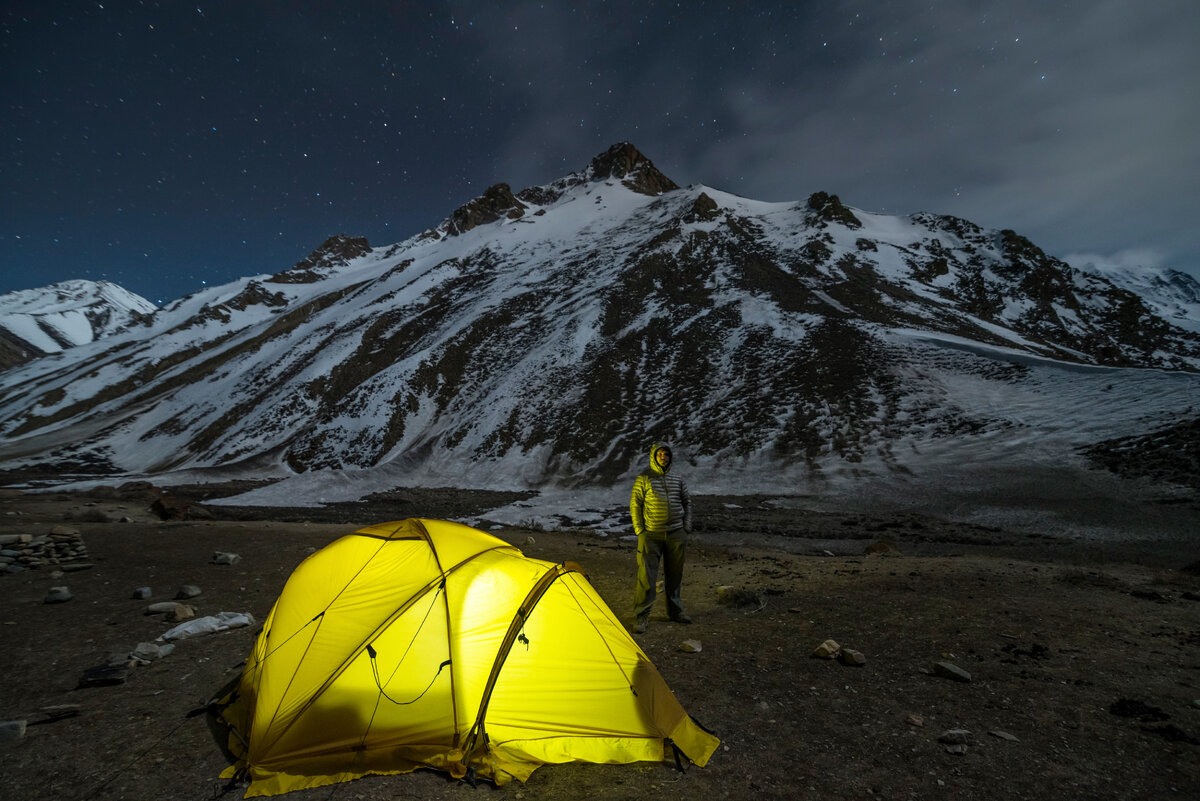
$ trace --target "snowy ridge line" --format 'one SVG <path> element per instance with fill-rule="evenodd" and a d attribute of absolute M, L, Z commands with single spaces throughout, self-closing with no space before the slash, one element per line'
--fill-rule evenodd
<path fill-rule="evenodd" d="M 612 486 L 639 470 L 649 440 L 671 440 L 701 485 L 712 491 L 753 482 L 792 492 L 868 475 L 897 479 L 943 469 L 943 459 L 1064 459 L 1086 442 L 1139 433 L 1196 413 L 1188 396 L 1200 375 L 1200 333 L 1157 314 L 1184 296 L 1145 296 L 1048 256 L 1017 234 L 931 214 L 891 217 L 862 212 L 820 191 L 797 203 L 762 203 L 698 184 L 680 189 L 631 146 L 622 143 L 570 176 L 516 193 L 498 184 L 430 230 L 383 249 L 339 234 L 291 269 L 247 278 L 176 301 L 126 331 L 0 373 L 0 463 L 11 468 L 64 463 L 122 473 L 210 470 L 243 464 L 276 474 L 340 477 L 378 470 L 398 483 L 517 488 Z M 1089 410 L 1088 420 L 1064 411 L 1070 403 Z"/>

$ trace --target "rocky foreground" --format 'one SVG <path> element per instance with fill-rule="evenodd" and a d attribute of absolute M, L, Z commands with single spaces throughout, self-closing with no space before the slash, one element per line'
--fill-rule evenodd
<path fill-rule="evenodd" d="M 474 790 L 434 772 L 369 779 L 289 796 L 296 799 L 497 798 L 1127 799 L 1195 798 L 1200 791 L 1200 553 L 1140 559 L 1134 546 L 1108 552 L 912 515 L 894 518 L 754 512 L 762 505 L 741 499 L 755 525 L 808 538 L 808 549 L 763 547 L 745 532 L 726 531 L 725 499 L 703 499 L 709 522 L 690 551 L 684 594 L 694 625 L 672 625 L 660 609 L 640 642 L 689 712 L 723 740 L 709 766 L 682 774 L 668 764 L 545 766 L 527 784 Z M 496 504 L 497 497 L 437 491 L 357 507 L 363 518 L 351 523 L 352 509 L 256 511 L 257 519 L 194 519 L 239 513 L 196 504 L 203 490 L 177 491 L 188 504 L 177 520 L 144 488 L 83 494 L 5 495 L 0 516 L 0 545 L 9 566 L 0 577 L 0 676 L 0 769 L 7 797 L 26 799 L 210 799 L 227 788 L 217 775 L 229 763 L 203 714 L 188 716 L 237 675 L 258 627 L 242 623 L 181 638 L 157 639 L 188 621 L 263 620 L 292 569 L 312 551 L 363 524 L 416 515 L 469 518 Z M 494 532 L 537 558 L 578 561 L 613 609 L 624 616 L 632 594 L 634 555 L 630 542 L 584 530 L 551 532 L 509 528 Z"/>

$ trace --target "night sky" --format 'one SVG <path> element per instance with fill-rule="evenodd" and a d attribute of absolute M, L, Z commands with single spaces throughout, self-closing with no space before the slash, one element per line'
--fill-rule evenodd
<path fill-rule="evenodd" d="M 176 2 L 5 2 L 0 10 L 0 293 L 74 278 L 109 279 L 160 304 L 208 285 L 289 267 L 335 232 L 366 236 L 374 247 L 397 242 L 434 225 L 493 182 L 508 182 L 514 190 L 560 178 L 615 142 L 630 140 L 681 186 L 696 182 L 764 201 L 800 200 L 821 189 L 860 209 L 898 214 L 926 211 L 962 216 L 986 227 L 1015 229 L 1058 257 L 1180 268 L 1200 277 L 1200 2 L 1152 0 L 707 3 L 619 2 Z"/>

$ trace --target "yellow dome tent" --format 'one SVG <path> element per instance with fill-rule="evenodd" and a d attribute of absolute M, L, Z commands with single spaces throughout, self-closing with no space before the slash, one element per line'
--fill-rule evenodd
<path fill-rule="evenodd" d="M 702 767 L 720 742 L 690 719 L 652 664 L 573 562 L 559 565 L 527 557 L 504 541 L 468 526 L 443 521 L 410 519 L 367 527 L 331 543 L 296 567 L 267 619 L 235 690 L 217 704 L 237 762 L 222 775 L 251 780 L 246 796 L 271 795 L 374 775 L 404 773 L 428 765 L 457 777 L 524 781 L 540 764 L 569 762 L 626 763 L 682 756 Z"/>

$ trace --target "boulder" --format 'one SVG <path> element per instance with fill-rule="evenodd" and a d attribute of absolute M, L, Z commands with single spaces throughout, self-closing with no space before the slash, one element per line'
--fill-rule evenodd
<path fill-rule="evenodd" d="M 681 641 L 678 650 L 687 653 L 699 653 L 702 649 L 702 644 L 699 640 L 691 639 Z"/>
<path fill-rule="evenodd" d="M 167 622 L 179 622 L 192 619 L 196 614 L 195 608 L 189 605 L 181 604 L 175 604 L 174 608 L 166 614 L 165 618 Z"/>
<path fill-rule="evenodd" d="M 218 565 L 234 565 L 241 561 L 241 557 L 237 554 L 226 552 L 218 552 L 213 553 L 211 563 Z"/>
<path fill-rule="evenodd" d="M 182 605 L 172 601 L 173 602 L 160 602 L 148 605 L 144 613 L 148 615 L 163 614 L 168 614 L 174 612 L 177 607 Z"/>
<path fill-rule="evenodd" d="M 823 642 L 813 651 L 812 656 L 816 658 L 831 659 L 836 658 L 842 647 L 835 641 L 830 638 Z"/>
<path fill-rule="evenodd" d="M 180 587 L 174 597 L 179 600 L 185 600 L 199 596 L 201 594 L 201 590 L 198 586 L 192 585 L 184 585 Z"/>
<path fill-rule="evenodd" d="M 152 591 L 151 587 L 146 586 L 137 588 L 133 591 L 132 598 L 136 600 L 144 600 L 149 599 L 152 595 Z"/>
<path fill-rule="evenodd" d="M 860 667 L 866 665 L 866 658 L 862 653 L 856 650 L 846 648 L 842 648 L 838 654 L 838 658 L 841 663 L 846 665 Z"/>

